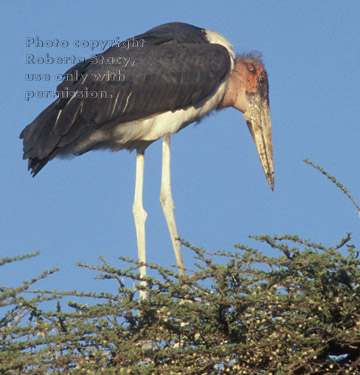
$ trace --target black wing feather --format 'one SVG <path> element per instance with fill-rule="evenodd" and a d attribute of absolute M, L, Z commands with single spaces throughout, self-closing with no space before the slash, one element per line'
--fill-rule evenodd
<path fill-rule="evenodd" d="M 126 67 L 115 63 L 95 63 L 93 58 L 78 64 L 65 73 L 87 75 L 86 79 L 77 81 L 65 80 L 57 87 L 58 93 L 73 91 L 78 93 L 93 92 L 106 92 L 107 97 L 92 98 L 75 96 L 59 98 L 47 108 L 30 124 L 22 131 L 20 138 L 24 138 L 24 159 L 29 158 L 29 167 L 34 175 L 50 160 L 54 158 L 64 148 L 71 149 L 71 143 L 83 136 L 88 136 L 91 129 L 95 130 L 104 125 L 119 124 L 139 119 L 156 114 L 196 105 L 202 99 L 210 95 L 229 72 L 230 66 L 229 52 L 222 46 L 206 42 L 203 31 L 191 25 L 177 24 L 177 33 L 172 26 L 169 34 L 169 25 L 159 26 L 135 38 L 144 38 L 144 46 L 127 50 L 114 46 L 98 56 L 115 62 L 117 57 L 122 59 L 117 61 L 130 61 Z M 119 71 L 125 76 L 125 80 L 98 79 L 98 73 L 119 76 Z"/>

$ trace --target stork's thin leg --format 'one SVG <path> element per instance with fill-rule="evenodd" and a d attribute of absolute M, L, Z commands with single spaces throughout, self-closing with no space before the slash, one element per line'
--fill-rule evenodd
<path fill-rule="evenodd" d="M 133 212 L 136 230 L 138 251 L 138 258 L 139 262 L 146 262 L 145 239 L 145 225 L 147 214 L 143 207 L 143 188 L 144 166 L 144 152 L 139 152 L 138 150 L 136 160 L 136 174 L 135 191 L 133 207 Z M 146 274 L 146 267 L 143 265 L 139 267 L 140 278 L 143 278 Z M 146 291 L 140 291 L 140 299 L 146 298 Z M 146 281 L 141 281 L 140 284 L 142 285 L 146 285 Z"/>
<path fill-rule="evenodd" d="M 181 252 L 180 245 L 179 241 L 177 240 L 178 236 L 174 215 L 174 202 L 172 196 L 171 190 L 170 169 L 170 136 L 168 135 L 163 137 L 162 152 L 162 176 L 161 183 L 160 200 L 164 214 L 166 219 L 170 234 L 175 254 L 177 264 L 180 274 L 183 275 L 184 273 L 184 265 Z"/>

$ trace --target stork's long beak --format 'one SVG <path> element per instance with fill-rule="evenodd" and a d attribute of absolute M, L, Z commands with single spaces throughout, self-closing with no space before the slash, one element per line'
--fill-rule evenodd
<path fill-rule="evenodd" d="M 246 93 L 248 103 L 247 109 L 244 116 L 258 152 L 263 169 L 267 180 L 272 190 L 274 190 L 274 174 L 273 157 L 272 136 L 272 132 L 270 112 L 268 98 L 263 96 L 258 92 L 254 93 Z"/>

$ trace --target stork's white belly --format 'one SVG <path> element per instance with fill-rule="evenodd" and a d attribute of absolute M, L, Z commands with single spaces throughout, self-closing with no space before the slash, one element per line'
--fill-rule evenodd
<path fill-rule="evenodd" d="M 173 112 L 169 111 L 162 113 L 150 116 L 146 118 L 111 126 L 111 130 L 109 133 L 109 128 L 100 128 L 93 132 L 88 139 L 77 144 L 78 149 L 92 148 L 92 145 L 99 143 L 105 144 L 110 148 L 114 150 L 119 150 L 123 148 L 125 143 L 135 141 L 154 141 L 166 135 L 173 134 L 180 130 L 183 127 L 191 123 L 199 120 L 210 112 L 219 105 L 224 95 L 227 82 L 227 77 L 218 87 L 213 94 L 200 102 L 195 107 L 191 106 L 184 109 L 180 109 Z"/>

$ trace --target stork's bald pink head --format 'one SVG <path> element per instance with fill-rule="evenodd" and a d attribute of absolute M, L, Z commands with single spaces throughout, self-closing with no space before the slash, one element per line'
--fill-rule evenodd
<path fill-rule="evenodd" d="M 233 107 L 242 112 L 256 146 L 266 177 L 272 190 L 274 187 L 274 176 L 271 122 L 269 104 L 269 87 L 267 73 L 260 59 L 250 56 L 241 56 L 236 59 L 234 68 L 230 76 L 224 96 L 219 108 Z"/>

